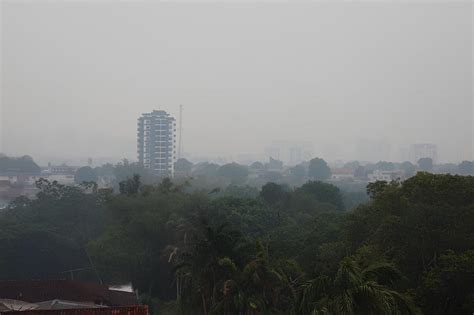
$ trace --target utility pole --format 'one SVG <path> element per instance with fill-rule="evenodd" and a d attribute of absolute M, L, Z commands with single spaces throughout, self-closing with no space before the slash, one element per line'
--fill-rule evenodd
<path fill-rule="evenodd" d="M 182 136 L 183 132 L 182 123 L 182 119 L 183 105 L 180 105 L 179 110 L 179 132 L 178 149 L 178 159 L 182 157 Z"/>

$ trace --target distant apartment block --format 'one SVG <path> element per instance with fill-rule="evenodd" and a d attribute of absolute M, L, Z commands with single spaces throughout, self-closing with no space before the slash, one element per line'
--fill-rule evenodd
<path fill-rule="evenodd" d="M 145 168 L 150 170 L 152 174 L 161 177 L 172 177 L 174 174 L 174 163 L 176 159 L 176 122 L 174 117 L 170 116 L 167 112 L 160 110 L 155 110 L 150 113 L 145 113 L 138 119 L 137 128 L 137 148 L 138 160 Z"/>
<path fill-rule="evenodd" d="M 311 143 L 303 142 L 296 143 L 292 142 L 287 142 L 281 141 L 266 147 L 264 151 L 264 159 L 268 159 L 271 158 L 282 161 L 287 164 L 291 165 L 295 165 L 300 163 L 306 160 L 310 160 L 313 156 L 312 151 L 312 147 Z"/>
<path fill-rule="evenodd" d="M 389 171 L 378 170 L 374 170 L 372 173 L 368 174 L 368 180 L 369 182 L 384 181 L 390 182 L 390 181 L 399 179 L 403 179 L 403 172 L 399 170 Z"/>
<path fill-rule="evenodd" d="M 437 161 L 437 147 L 435 144 L 427 143 L 419 143 L 417 144 L 413 144 L 410 148 L 410 158 L 413 163 L 417 163 L 419 159 L 424 158 L 431 158 L 434 163 Z"/>

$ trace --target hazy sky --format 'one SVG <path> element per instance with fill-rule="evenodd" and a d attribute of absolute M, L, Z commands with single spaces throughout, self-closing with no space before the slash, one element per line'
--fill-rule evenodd
<path fill-rule="evenodd" d="M 214 155 L 259 154 L 274 141 L 310 141 L 314 146 L 314 154 L 328 159 L 356 159 L 356 145 L 361 141 L 384 141 L 391 144 L 391 160 L 400 158 L 399 148 L 417 142 L 438 143 L 440 160 L 447 161 L 473 160 L 473 15 L 472 2 L 357 1 L 297 2 L 218 2 L 66 1 L 1 1 L 1 59 L 2 151 L 11 155 L 29 154 L 35 157 L 126 157 L 134 159 L 136 155 L 136 119 L 143 112 L 161 108 L 177 116 L 180 103 L 184 105 L 184 151 L 197 155 Z"/>

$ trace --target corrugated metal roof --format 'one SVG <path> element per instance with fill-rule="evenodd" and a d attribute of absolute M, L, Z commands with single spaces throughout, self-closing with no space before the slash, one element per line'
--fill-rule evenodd
<path fill-rule="evenodd" d="M 125 306 L 138 304 L 135 294 L 128 292 L 109 290 L 108 286 L 95 283 L 67 280 L 19 280 L 17 281 L 0 281 L 0 298 L 13 299 L 25 301 L 33 303 L 38 302 L 57 299 L 81 302 L 91 302 L 97 304 L 103 304 L 111 306 Z"/>
<path fill-rule="evenodd" d="M 149 315 L 147 306 L 131 306 L 127 307 L 121 307 L 99 308 L 86 308 L 78 309 L 56 310 L 32 310 L 22 311 L 4 312 L 6 313 L 0 312 L 0 314 L 9 315 Z"/>

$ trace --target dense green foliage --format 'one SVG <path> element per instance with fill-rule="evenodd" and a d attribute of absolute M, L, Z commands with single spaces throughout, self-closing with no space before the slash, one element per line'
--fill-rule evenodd
<path fill-rule="evenodd" d="M 322 159 L 318 158 L 315 158 L 310 161 L 308 172 L 309 177 L 316 180 L 324 180 L 328 179 L 331 175 L 331 171 L 326 162 Z"/>
<path fill-rule="evenodd" d="M 378 182 L 367 185 L 370 200 L 353 209 L 346 206 L 350 200 L 364 200 L 364 196 L 351 196 L 330 184 L 312 180 L 295 189 L 268 182 L 260 191 L 248 186 L 231 185 L 223 189 L 204 190 L 192 189 L 187 182 L 173 182 L 166 178 L 156 185 L 145 184 L 139 176 L 132 176 L 121 182 L 115 195 L 107 190 L 101 191 L 92 183 L 69 187 L 43 181 L 37 182 L 40 192 L 37 199 L 18 198 L 0 217 L 1 278 L 25 278 L 69 277 L 68 269 L 84 268 L 84 272 L 73 273 L 76 278 L 101 279 L 107 282 L 132 282 L 144 301 L 158 314 L 462 314 L 471 314 L 474 309 L 474 177 L 420 173 L 404 182 Z M 201 165 L 202 176 L 219 173 L 219 169 L 209 164 Z M 220 174 L 229 180 L 241 171 L 232 166 Z"/>
<path fill-rule="evenodd" d="M 236 163 L 229 163 L 231 164 L 226 164 L 219 167 L 217 171 L 217 176 L 218 176 L 233 184 L 242 184 L 246 182 L 248 175 L 248 169 L 244 166 L 240 165 Z"/>
<path fill-rule="evenodd" d="M 30 200 L 24 197 L 17 198 L 0 217 L 1 228 L 0 233 L 0 278 L 4 279 L 31 278 L 61 278 L 69 275 L 68 270 L 77 269 L 85 269 L 79 273 L 88 279 L 98 280 L 89 261 L 86 245 L 102 233 L 105 223 L 105 211 L 104 202 L 108 192 L 104 191 L 98 191 L 95 183 L 85 183 L 76 187 L 66 186 L 40 179 L 37 183 L 39 190 L 36 200 Z"/>

